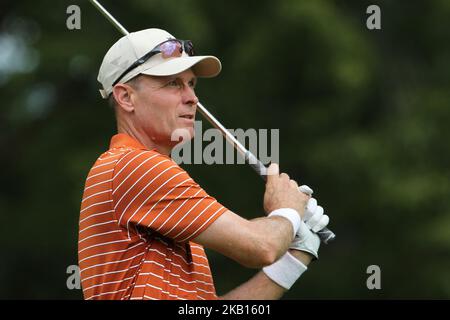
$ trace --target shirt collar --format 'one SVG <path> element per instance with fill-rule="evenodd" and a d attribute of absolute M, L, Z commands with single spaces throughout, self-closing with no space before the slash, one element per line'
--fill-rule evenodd
<path fill-rule="evenodd" d="M 118 148 L 123 147 L 130 147 L 136 149 L 148 150 L 148 148 L 146 147 L 141 143 L 139 141 L 124 133 L 120 133 L 115 135 L 111 138 L 110 147 L 110 149 Z"/>

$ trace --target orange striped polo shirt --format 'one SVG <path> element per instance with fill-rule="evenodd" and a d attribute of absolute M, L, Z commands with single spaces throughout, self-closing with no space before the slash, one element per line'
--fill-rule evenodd
<path fill-rule="evenodd" d="M 203 231 L 227 209 L 210 196 L 181 168 L 172 159 L 153 150 L 149 150 L 139 142 L 125 134 L 118 134 L 112 137 L 110 149 L 99 157 L 91 169 L 86 180 L 80 213 L 79 228 L 78 256 L 84 299 L 217 299 L 209 264 L 202 246 L 191 241 Z"/>

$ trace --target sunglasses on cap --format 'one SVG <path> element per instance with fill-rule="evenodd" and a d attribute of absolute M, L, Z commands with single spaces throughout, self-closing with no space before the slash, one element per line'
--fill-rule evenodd
<path fill-rule="evenodd" d="M 124 76 L 132 70 L 143 64 L 153 56 L 157 54 L 161 53 L 164 59 L 175 57 L 180 57 L 183 51 L 187 53 L 190 57 L 194 55 L 193 43 L 189 40 L 171 39 L 161 43 L 154 48 L 146 54 L 137 60 L 128 68 L 113 82 L 112 86 L 116 85 Z"/>

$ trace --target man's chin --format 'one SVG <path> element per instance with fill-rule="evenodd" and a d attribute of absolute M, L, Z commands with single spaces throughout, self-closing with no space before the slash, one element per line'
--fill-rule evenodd
<path fill-rule="evenodd" d="M 183 127 L 175 129 L 173 132 L 171 136 L 171 141 L 175 143 L 173 144 L 176 145 L 180 143 L 185 143 L 193 139 L 195 135 L 195 131 L 193 126 L 186 126 L 188 127 Z"/>

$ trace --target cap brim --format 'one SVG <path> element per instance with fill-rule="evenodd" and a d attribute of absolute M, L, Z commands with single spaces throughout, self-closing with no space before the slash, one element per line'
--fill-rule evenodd
<path fill-rule="evenodd" d="M 148 75 L 157 76 L 167 76 L 177 74 L 185 71 L 191 68 L 197 77 L 203 77 L 208 78 L 217 76 L 221 70 L 221 65 L 220 60 L 213 56 L 191 56 L 187 57 L 181 57 L 169 59 L 165 60 L 164 62 L 157 65 L 144 70 L 139 73 Z"/>

